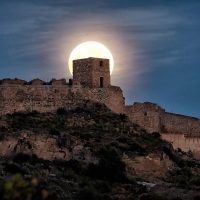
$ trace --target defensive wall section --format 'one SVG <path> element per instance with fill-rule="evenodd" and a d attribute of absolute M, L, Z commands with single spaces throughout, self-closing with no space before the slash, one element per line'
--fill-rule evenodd
<path fill-rule="evenodd" d="M 73 78 L 66 82 L 66 79 L 59 79 L 61 80 L 52 79 L 49 83 L 43 82 L 45 81 L 39 79 L 35 79 L 29 82 L 23 80 L 15 79 L 4 79 L 0 81 L 0 114 L 11 113 L 21 111 L 30 111 L 35 110 L 39 112 L 53 112 L 60 108 L 72 109 L 83 105 L 89 100 L 97 102 L 103 103 L 113 111 L 117 113 L 123 113 L 124 107 L 124 98 L 120 87 L 111 86 L 110 81 L 110 74 L 109 59 L 97 58 L 89 57 L 91 58 L 79 59 L 73 61 Z"/>
<path fill-rule="evenodd" d="M 140 103 L 136 102 L 131 106 L 125 106 L 125 112 L 129 117 L 132 121 L 138 124 L 146 130 L 151 133 L 154 132 L 164 133 L 168 133 L 185 134 L 185 136 L 189 137 L 194 136 L 192 137 L 200 136 L 200 120 L 197 118 L 176 114 L 167 112 L 159 106 L 156 104 L 148 102 Z"/>
<path fill-rule="evenodd" d="M 157 132 L 161 134 L 162 138 L 172 142 L 175 149 L 180 147 L 184 151 L 192 150 L 194 152 L 199 152 L 200 156 L 200 119 L 172 113 L 167 112 L 156 104 L 148 102 L 140 103 L 136 102 L 130 106 L 125 106 L 124 112 L 128 115 L 131 121 L 138 124 L 148 132 L 150 133 Z"/>
<path fill-rule="evenodd" d="M 150 102 L 141 103 L 135 102 L 133 105 L 129 106 L 130 105 L 125 106 L 124 112 L 128 115 L 131 121 L 139 125 L 150 133 L 155 132 L 160 132 L 161 126 L 161 118 L 164 114 L 165 110 L 160 108 L 157 104 L 149 103 Z"/>
<path fill-rule="evenodd" d="M 111 86 L 103 88 L 95 88 L 83 87 L 79 85 L 71 85 L 65 81 L 61 79 L 61 80 L 52 79 L 52 81 L 48 84 L 41 80 L 37 79 L 32 81 L 28 83 L 22 80 L 7 80 L 9 79 L 0 81 L 0 114 L 2 115 L 8 113 L 23 111 L 32 111 L 34 110 L 40 112 L 55 112 L 59 108 L 73 109 L 79 106 L 83 106 L 87 101 L 87 100 L 91 100 L 97 102 L 103 103 L 109 107 L 113 111 L 119 113 L 123 113 L 124 99 L 122 93 L 122 91 L 119 87 Z M 73 82 L 73 80 L 70 81 Z"/>

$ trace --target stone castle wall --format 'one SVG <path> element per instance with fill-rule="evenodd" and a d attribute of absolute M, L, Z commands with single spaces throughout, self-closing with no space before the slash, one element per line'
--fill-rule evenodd
<path fill-rule="evenodd" d="M 21 111 L 31 111 L 35 110 L 39 112 L 53 112 L 60 108 L 72 109 L 78 106 L 82 106 L 87 100 L 90 100 L 102 103 L 106 105 L 112 110 L 117 113 L 122 113 L 124 106 L 124 99 L 122 94 L 122 90 L 118 87 L 112 86 L 105 88 L 87 88 L 77 87 L 66 85 L 13 85 L 0 85 L 0 114 L 2 115 L 7 113 L 11 113 Z"/>
<path fill-rule="evenodd" d="M 162 139 L 166 140 L 172 143 L 172 144 L 175 150 L 176 149 L 180 148 L 182 151 L 186 152 L 190 151 L 189 150 L 193 152 L 194 156 L 196 159 L 200 159 L 200 136 L 196 137 L 187 137 L 187 136 L 183 134 L 165 133 L 161 133 Z"/>
<path fill-rule="evenodd" d="M 170 141 L 175 149 L 180 148 L 184 151 L 192 150 L 200 159 L 200 119 L 172 113 L 164 112 L 166 111 L 156 104 L 146 102 L 144 103 L 135 103 L 130 106 L 125 106 L 125 112 L 129 117 L 132 122 L 136 123 L 146 130 L 148 133 L 156 132 L 160 133 L 163 139 Z"/>
<path fill-rule="evenodd" d="M 129 117 L 131 121 L 139 125 L 150 133 L 155 132 L 160 132 L 161 126 L 161 121 L 165 111 L 158 106 L 157 104 L 149 103 L 150 102 L 141 103 L 135 102 L 133 105 L 129 106 L 125 106 L 125 112 Z"/>
<path fill-rule="evenodd" d="M 197 118 L 191 117 L 165 112 L 164 117 L 163 123 L 162 126 L 163 126 L 160 132 L 167 133 L 172 133 L 181 134 L 183 133 L 189 136 L 195 136 L 193 137 L 200 136 L 200 120 Z"/>
<path fill-rule="evenodd" d="M 189 136 L 200 136 L 200 120 L 197 118 L 176 114 L 167 112 L 159 106 L 156 104 L 151 103 L 147 102 L 143 103 L 139 103 L 135 102 L 132 106 L 125 106 L 125 112 L 129 117 L 132 121 L 138 124 L 150 133 L 155 132 L 164 133 L 168 133 L 185 134 Z"/>

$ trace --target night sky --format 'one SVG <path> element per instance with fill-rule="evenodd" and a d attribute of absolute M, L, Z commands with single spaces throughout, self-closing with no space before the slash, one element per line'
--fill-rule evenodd
<path fill-rule="evenodd" d="M 38 78 L 48 81 L 52 78 L 72 78 L 68 69 L 68 59 L 71 52 L 78 44 L 87 41 L 96 41 L 102 43 L 110 50 L 113 55 L 115 64 L 111 79 L 112 85 L 116 85 L 121 87 L 126 100 L 126 104 L 130 106 L 134 102 L 143 102 L 147 101 L 156 103 L 167 111 L 196 117 L 200 118 L 200 6 L 200 0 L 94 0 L 0 0 L 0 79 L 7 78 L 19 78 L 27 80 Z"/>

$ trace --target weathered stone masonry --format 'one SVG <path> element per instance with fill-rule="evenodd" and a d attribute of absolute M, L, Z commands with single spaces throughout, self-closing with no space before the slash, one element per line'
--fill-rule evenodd
<path fill-rule="evenodd" d="M 192 150 L 195 153 L 200 155 L 200 119 L 172 113 L 164 112 L 166 111 L 156 104 L 150 103 L 149 102 L 141 103 L 136 102 L 131 106 L 126 106 L 124 111 L 129 117 L 131 121 L 138 124 L 150 133 L 155 132 L 159 132 L 162 136 L 162 138 L 172 142 L 174 148 L 180 148 L 184 151 Z"/>
<path fill-rule="evenodd" d="M 107 59 L 92 58 L 89 58 L 85 59 L 73 60 L 73 80 L 78 80 L 83 86 L 92 88 L 105 87 L 109 87 L 110 85 L 110 77 L 109 60 Z"/>
<path fill-rule="evenodd" d="M 53 112 L 62 107 L 68 109 L 72 109 L 76 107 L 85 104 L 86 100 L 90 100 L 102 103 L 106 105 L 112 110 L 117 113 L 123 113 L 124 107 L 124 99 L 122 91 L 119 87 L 113 86 L 110 85 L 110 80 L 109 59 L 89 58 L 87 59 L 82 59 L 73 61 L 73 80 L 71 79 L 68 84 L 65 79 L 58 80 L 52 79 L 48 84 L 39 79 L 35 79 L 29 82 L 23 80 L 15 79 L 5 79 L 0 81 L 0 114 L 11 113 L 21 111 L 30 111 L 35 110 L 41 112 Z"/>
<path fill-rule="evenodd" d="M 17 85 L 9 85 L 5 86 L 0 84 L 0 114 L 12 113 L 20 111 L 31 111 L 35 110 L 39 112 L 53 112 L 60 108 L 72 109 L 78 106 L 82 106 L 87 100 L 91 100 L 102 103 L 106 104 L 110 109 L 118 113 L 122 113 L 123 111 L 124 97 L 123 99 L 121 88 L 112 86 L 108 88 L 80 88 L 65 86 L 57 86 L 53 85 L 45 86 L 46 85 L 39 86 Z"/>
<path fill-rule="evenodd" d="M 58 80 L 54 79 L 48 83 L 45 82 L 39 79 L 35 79 L 29 82 L 17 79 L 4 79 L 0 81 L 0 115 L 21 111 L 30 111 L 35 110 L 39 112 L 54 112 L 59 108 L 73 109 L 84 104 L 89 100 L 106 104 L 112 111 L 119 113 L 123 113 L 127 114 L 132 122 L 138 124 L 150 133 L 155 132 L 160 132 L 163 138 L 172 142 L 175 148 L 180 148 L 185 151 L 192 150 L 200 155 L 200 120 L 196 118 L 165 112 L 166 111 L 156 104 L 147 102 L 143 103 L 135 103 L 129 106 L 125 106 L 124 98 L 120 87 L 111 86 L 110 81 L 109 59 L 91 58 L 85 59 L 73 60 L 73 78 L 67 83 L 65 79 Z"/>

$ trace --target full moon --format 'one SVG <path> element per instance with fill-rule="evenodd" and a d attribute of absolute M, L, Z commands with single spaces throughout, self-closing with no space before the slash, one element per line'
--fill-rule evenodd
<path fill-rule="evenodd" d="M 113 57 L 111 53 L 108 49 L 107 47 L 100 43 L 93 41 L 90 41 L 82 43 L 75 47 L 73 51 L 71 52 L 68 63 L 69 67 L 70 73 L 73 74 L 73 66 L 72 61 L 78 59 L 86 58 L 90 57 L 105 58 L 110 60 L 110 74 L 112 73 L 114 65 L 114 62 Z"/>

